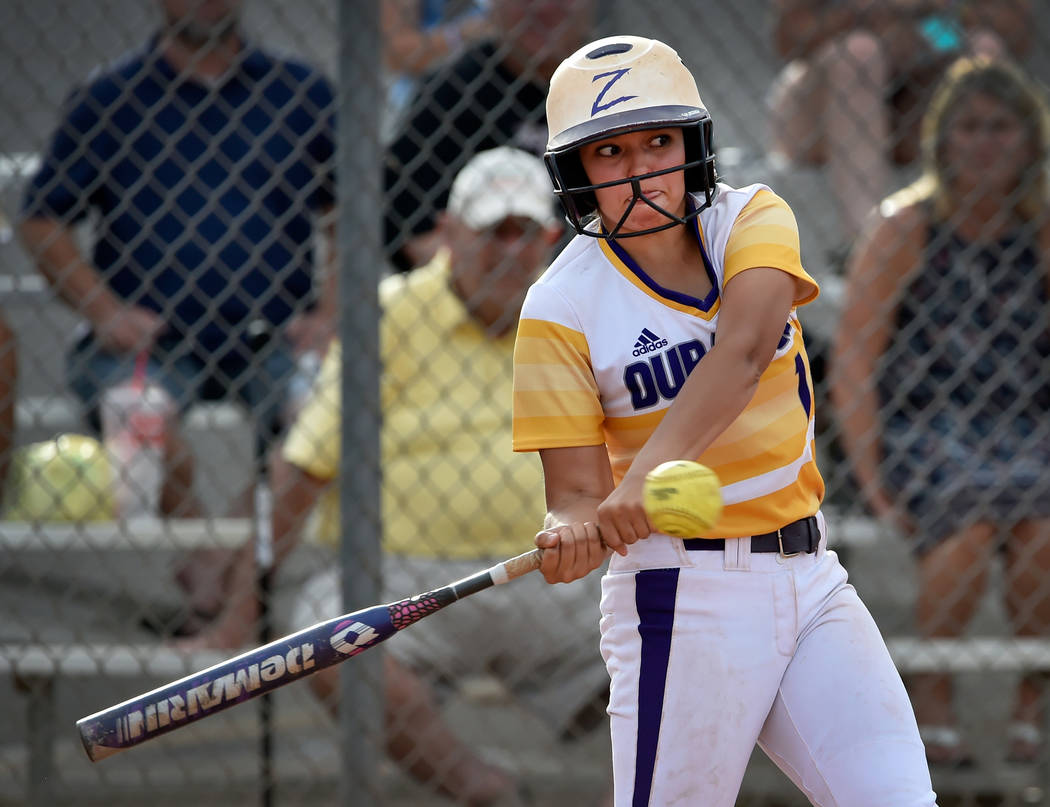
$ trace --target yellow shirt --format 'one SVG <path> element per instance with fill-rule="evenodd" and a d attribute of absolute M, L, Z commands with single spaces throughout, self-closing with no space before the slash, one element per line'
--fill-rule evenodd
<path fill-rule="evenodd" d="M 518 452 L 572 446 L 606 445 L 615 481 L 621 480 L 639 450 L 658 425 L 689 374 L 715 343 L 722 289 L 736 275 L 754 266 L 776 267 L 804 282 L 797 306 L 817 297 L 818 287 L 801 265 L 797 225 L 788 205 L 762 184 L 736 189 L 722 185 L 715 203 L 701 213 L 696 226 L 713 291 L 703 301 L 659 286 L 621 250 L 604 240 L 578 235 L 530 290 L 519 323 L 514 386 L 514 446 Z M 703 537 L 731 537 L 764 533 L 816 512 L 825 491 L 814 457 L 813 388 L 799 320 L 793 307 L 785 323 L 782 340 L 750 403 L 698 459 L 719 473 L 725 506 L 721 519 Z"/>
<path fill-rule="evenodd" d="M 542 470 L 537 456 L 514 454 L 511 448 L 511 397 L 513 333 L 494 340 L 486 335 L 449 287 L 449 256 L 443 252 L 424 268 L 385 279 L 379 287 L 383 313 L 380 324 L 383 482 L 382 503 L 384 550 L 398 554 L 455 558 L 503 557 L 527 550 L 542 524 L 545 511 Z M 310 399 L 298 416 L 284 444 L 284 458 L 319 479 L 332 480 L 338 475 L 340 456 L 340 345 L 332 344 Z M 318 537 L 325 542 L 338 543 L 339 527 L 337 487 L 330 487 L 319 506 Z"/>

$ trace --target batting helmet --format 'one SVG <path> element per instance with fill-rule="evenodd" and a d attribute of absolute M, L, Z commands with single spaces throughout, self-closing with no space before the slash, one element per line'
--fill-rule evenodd
<path fill-rule="evenodd" d="M 674 49 L 657 40 L 625 35 L 601 39 L 586 45 L 564 60 L 553 74 L 545 109 L 550 135 L 544 159 L 567 218 L 579 234 L 610 238 L 648 234 L 690 221 L 713 201 L 717 181 L 712 146 L 712 121 L 701 100 L 695 80 Z M 685 143 L 686 161 L 679 166 L 598 186 L 591 183 L 583 169 L 578 150 L 585 144 L 627 132 L 672 126 L 682 128 Z M 649 229 L 620 234 L 620 223 L 610 232 L 587 227 L 597 209 L 595 188 L 628 183 L 633 186 L 634 197 L 629 209 L 641 201 L 670 219 L 666 224 Z M 682 217 L 656 206 L 642 195 L 639 182 L 649 177 L 674 171 L 684 171 L 687 191 L 703 195 L 703 203 L 692 206 Z"/>

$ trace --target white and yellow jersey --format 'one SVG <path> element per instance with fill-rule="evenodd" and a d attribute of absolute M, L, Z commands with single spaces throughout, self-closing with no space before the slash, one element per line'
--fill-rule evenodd
<path fill-rule="evenodd" d="M 801 265 L 798 230 L 793 213 L 784 201 L 762 184 L 736 189 L 720 184 L 714 203 L 699 215 L 696 226 L 713 291 L 703 300 L 660 287 L 639 268 L 616 242 L 578 235 L 530 290 L 521 315 L 514 358 L 513 441 L 515 451 L 606 444 L 617 484 L 629 467 L 632 459 L 662 419 L 689 374 L 716 342 L 721 292 L 734 275 L 753 267 L 775 267 L 805 281 L 796 307 L 817 297 L 817 285 Z M 814 459 L 812 383 L 800 325 L 793 306 L 777 350 L 748 406 L 697 460 L 713 468 L 722 480 L 725 505 L 722 517 L 704 537 L 734 537 L 768 532 L 817 512 L 825 489 Z"/>

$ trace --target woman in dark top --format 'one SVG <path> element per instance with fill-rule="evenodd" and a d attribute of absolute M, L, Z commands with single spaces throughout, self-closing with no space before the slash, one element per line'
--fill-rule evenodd
<path fill-rule="evenodd" d="M 846 303 L 836 344 L 832 395 L 855 476 L 873 513 L 910 535 L 918 557 L 917 624 L 922 636 L 957 636 L 965 630 L 982 594 L 993 553 L 1002 551 L 1007 612 L 1017 636 L 1045 635 L 1050 627 L 1050 246 L 1046 167 L 1050 146 L 1050 115 L 1044 97 L 1015 67 L 1002 62 L 962 59 L 949 70 L 922 123 L 924 173 L 916 183 L 884 200 L 852 259 Z M 934 674 L 915 676 L 910 683 L 928 754 L 932 762 L 959 763 L 970 759 L 954 721 L 951 678 Z M 1020 682 L 1009 733 L 1009 756 L 1015 760 L 1034 760 L 1041 743 L 1040 685 L 1034 676 Z"/>

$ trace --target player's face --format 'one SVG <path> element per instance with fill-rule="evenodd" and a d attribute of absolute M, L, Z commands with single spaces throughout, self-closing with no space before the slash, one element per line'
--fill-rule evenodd
<path fill-rule="evenodd" d="M 455 226 L 449 242 L 453 252 L 453 271 L 457 290 L 475 317 L 494 334 L 504 333 L 515 324 L 527 290 L 546 264 L 555 235 L 528 217 L 509 216 L 487 230 L 473 231 L 461 224 Z"/>
<path fill-rule="evenodd" d="M 679 127 L 632 132 L 588 144 L 581 149 L 580 155 L 583 167 L 591 184 L 599 184 L 636 177 L 685 163 L 684 137 Z M 633 202 L 633 209 L 621 228 L 622 232 L 639 231 L 667 224 L 669 218 L 640 199 L 635 202 L 632 184 L 625 183 L 595 190 L 596 200 L 606 228 L 612 230 Z M 642 180 L 639 185 L 644 199 L 678 216 L 684 216 L 686 203 L 684 171 L 675 171 Z"/>
<path fill-rule="evenodd" d="M 982 93 L 975 93 L 963 99 L 949 120 L 945 131 L 944 156 L 950 176 L 959 194 L 976 188 L 987 189 L 992 188 L 1008 193 L 1016 187 L 1023 173 L 1036 157 L 1029 126 L 1007 105 L 992 96 Z"/>

